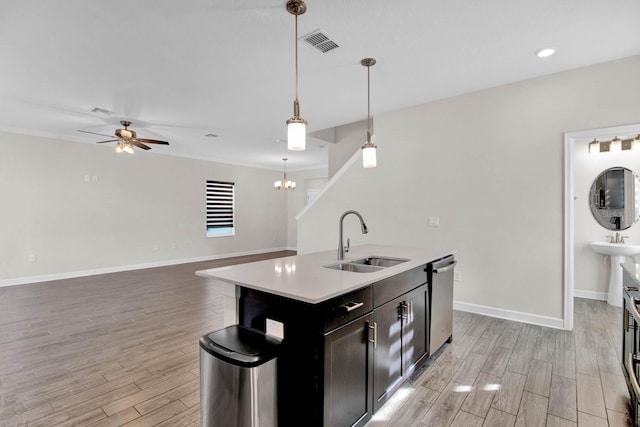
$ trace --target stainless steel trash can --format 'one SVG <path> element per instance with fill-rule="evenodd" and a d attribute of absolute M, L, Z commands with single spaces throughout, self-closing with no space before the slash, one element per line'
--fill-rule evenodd
<path fill-rule="evenodd" d="M 201 427 L 277 427 L 277 357 L 280 341 L 257 330 L 237 325 L 233 325 L 200 337 L 200 379 Z"/>

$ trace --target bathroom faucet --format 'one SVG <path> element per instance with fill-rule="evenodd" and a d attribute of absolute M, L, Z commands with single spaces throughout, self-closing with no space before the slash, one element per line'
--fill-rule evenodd
<path fill-rule="evenodd" d="M 359 218 L 361 225 L 361 229 L 363 234 L 367 234 L 368 230 L 366 225 L 360 213 L 354 210 L 349 210 L 344 212 L 341 216 L 339 220 L 339 232 L 338 255 L 338 260 L 344 260 L 344 253 L 345 249 L 343 245 L 343 221 L 346 216 L 350 214 L 354 214 Z"/>
<path fill-rule="evenodd" d="M 620 232 L 616 232 L 615 236 L 609 236 L 610 242 L 611 243 L 616 243 L 625 244 L 624 239 L 630 237 L 628 236 L 620 236 Z"/>

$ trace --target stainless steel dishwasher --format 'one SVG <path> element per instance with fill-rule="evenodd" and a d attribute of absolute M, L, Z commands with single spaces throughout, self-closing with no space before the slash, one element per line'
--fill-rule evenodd
<path fill-rule="evenodd" d="M 430 293 L 430 345 L 429 350 L 430 354 L 434 354 L 445 342 L 451 342 L 452 338 L 453 308 L 453 288 L 454 268 L 457 263 L 453 255 L 451 255 L 435 261 L 428 265 L 428 274 Z"/>

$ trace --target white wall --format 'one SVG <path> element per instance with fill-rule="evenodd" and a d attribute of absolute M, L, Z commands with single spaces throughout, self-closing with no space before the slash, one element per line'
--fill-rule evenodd
<path fill-rule="evenodd" d="M 209 257 L 213 258 L 224 255 L 261 252 L 287 247 L 287 195 L 273 190 L 273 181 L 281 176 L 280 172 L 161 155 L 151 152 L 136 152 L 134 156 L 114 154 L 112 145 L 86 144 L 4 133 L 0 133 L 0 192 L 2 199 L 0 213 L 0 284 L 4 280 L 100 269 Z M 207 179 L 236 182 L 236 235 L 232 237 L 205 238 L 205 183 Z M 97 182 L 84 182 L 84 175 L 97 178 Z M 36 254 L 37 262 L 28 262 L 29 254 Z"/>
<path fill-rule="evenodd" d="M 288 173 L 288 178 L 296 182 L 296 189 L 293 191 L 288 191 L 287 198 L 287 248 L 295 251 L 297 247 L 297 222 L 294 217 L 303 209 L 306 204 L 307 190 L 321 190 L 327 182 L 327 168 L 322 168 L 313 170 L 297 171 Z"/>
<path fill-rule="evenodd" d="M 610 262 L 607 256 L 595 253 L 588 244 L 593 241 L 607 241 L 607 236 L 615 235 L 615 231 L 608 230 L 599 225 L 593 217 L 589 207 L 589 194 L 592 183 L 600 173 L 611 167 L 625 167 L 640 174 L 640 151 L 634 150 L 615 152 L 588 154 L 588 142 L 574 142 L 574 186 L 575 190 L 574 217 L 574 268 L 575 294 L 579 296 L 606 299 L 610 270 Z M 626 242 L 640 243 L 640 224 L 636 223 L 626 230 L 619 231 L 622 236 L 629 236 Z"/>
<path fill-rule="evenodd" d="M 352 243 L 377 243 L 427 247 L 433 246 L 456 249 L 462 281 L 455 283 L 455 300 L 462 303 L 530 314 L 539 322 L 559 325 L 563 312 L 563 133 L 572 131 L 634 123 L 640 118 L 640 104 L 636 96 L 640 91 L 640 56 L 578 69 L 481 91 L 376 116 L 378 168 L 364 170 L 358 161 L 298 221 L 298 249 L 300 253 L 332 249 L 337 245 L 337 219 L 345 209 L 355 209 L 362 213 L 371 233 L 363 236 L 358 232 L 356 219 L 350 220 L 345 233 L 352 238 Z M 427 227 L 428 216 L 440 216 L 440 227 Z"/>
<path fill-rule="evenodd" d="M 355 150 L 358 150 L 366 142 L 367 120 L 357 122 L 335 127 L 335 144 L 328 144 L 328 177 L 331 178 L 351 156 Z"/>

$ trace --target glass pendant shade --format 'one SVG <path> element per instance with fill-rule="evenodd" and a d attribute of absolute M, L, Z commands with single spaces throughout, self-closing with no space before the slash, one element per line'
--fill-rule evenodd
<path fill-rule="evenodd" d="M 300 151 L 305 150 L 306 144 L 306 122 L 302 119 L 297 118 L 293 118 L 287 121 L 288 137 L 287 135 L 288 149 L 295 151 Z"/>
<path fill-rule="evenodd" d="M 600 142 L 594 139 L 593 141 L 589 143 L 589 153 L 599 153 L 600 151 Z"/>
<path fill-rule="evenodd" d="M 373 168 L 377 166 L 376 151 L 377 147 L 370 143 L 366 143 L 362 146 L 362 150 L 363 168 Z"/>

